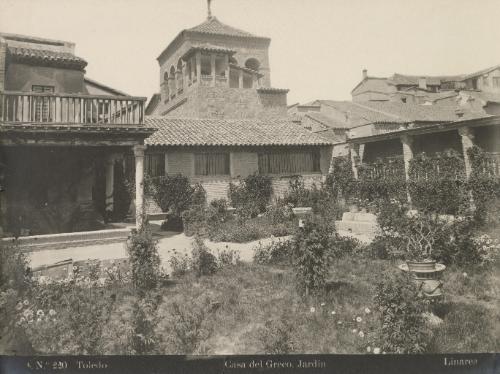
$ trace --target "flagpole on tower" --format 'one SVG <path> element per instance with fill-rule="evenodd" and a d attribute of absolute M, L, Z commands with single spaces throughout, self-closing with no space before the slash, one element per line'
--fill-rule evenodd
<path fill-rule="evenodd" d="M 212 18 L 211 7 L 211 1 L 213 0 L 207 0 L 207 5 L 208 17 L 206 18 L 210 19 Z"/>

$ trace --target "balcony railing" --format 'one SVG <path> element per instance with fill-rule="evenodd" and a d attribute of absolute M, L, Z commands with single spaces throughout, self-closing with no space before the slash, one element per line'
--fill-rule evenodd
<path fill-rule="evenodd" d="M 59 94 L 24 92 L 8 92 L 0 92 L 0 121 L 11 123 L 43 123 L 108 124 L 144 124 L 144 103 L 146 99 L 139 97 L 72 94 Z"/>

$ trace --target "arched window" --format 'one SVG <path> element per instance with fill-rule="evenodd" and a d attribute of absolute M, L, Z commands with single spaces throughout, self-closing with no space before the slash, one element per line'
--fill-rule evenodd
<path fill-rule="evenodd" d="M 255 71 L 258 71 L 260 67 L 260 64 L 258 60 L 254 58 L 249 58 L 245 63 L 245 67 L 249 69 L 251 69 Z"/>
<path fill-rule="evenodd" d="M 169 80 L 169 90 L 171 97 L 174 97 L 176 93 L 176 88 L 175 71 L 175 67 L 173 66 L 172 65 L 170 69 Z"/>
<path fill-rule="evenodd" d="M 169 99 L 169 91 L 170 93 L 169 86 L 169 82 L 168 77 L 169 79 L 168 72 L 165 72 L 163 78 L 163 87 L 165 100 L 168 101 Z"/>
<path fill-rule="evenodd" d="M 177 73 L 176 77 L 177 83 L 177 87 L 178 91 L 182 91 L 183 87 L 183 71 L 182 73 L 183 64 L 181 59 L 179 59 L 177 65 Z"/>

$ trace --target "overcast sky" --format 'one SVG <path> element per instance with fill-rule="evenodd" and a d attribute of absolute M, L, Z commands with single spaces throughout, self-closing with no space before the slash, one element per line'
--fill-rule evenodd
<path fill-rule="evenodd" d="M 500 63 L 500 0 L 282 0 L 212 0 L 213 14 L 222 22 L 255 34 L 272 38 L 270 49 L 271 78 L 273 87 L 290 89 L 288 104 L 316 99 L 349 99 L 351 89 L 360 81 L 362 68 L 367 68 L 371 76 L 387 76 L 395 72 L 418 75 L 431 75 L 468 73 Z M 159 90 L 159 69 L 156 58 L 165 47 L 182 29 L 192 27 L 206 20 L 206 0 L 0 0 L 0 31 L 66 40 L 76 42 L 76 54 L 88 60 L 87 76 L 133 95 L 150 97 Z"/>

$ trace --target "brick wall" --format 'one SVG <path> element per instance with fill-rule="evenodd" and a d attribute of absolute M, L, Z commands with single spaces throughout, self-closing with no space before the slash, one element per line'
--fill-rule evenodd
<path fill-rule="evenodd" d="M 240 179 L 245 177 L 258 171 L 258 152 L 264 148 L 252 147 L 245 148 L 227 147 L 194 147 L 190 149 L 179 147 L 175 148 L 166 149 L 166 172 L 169 174 L 175 174 L 180 173 L 188 177 L 192 183 L 201 183 L 206 190 L 208 202 L 214 199 L 227 199 L 227 193 L 230 182 L 237 183 Z M 225 176 L 194 176 L 194 153 L 201 152 L 230 152 L 230 171 L 231 175 Z M 332 150 L 331 147 L 320 147 L 320 161 L 321 173 L 309 174 L 303 175 L 305 186 L 310 188 L 314 182 L 318 187 L 324 176 L 328 171 L 330 163 Z M 274 193 L 274 197 L 282 196 L 288 189 L 291 176 L 272 175 L 272 181 Z M 159 208 L 152 201 L 148 200 L 146 204 L 147 211 L 151 213 L 155 212 L 159 212 Z"/>
<path fill-rule="evenodd" d="M 272 94 L 264 93 L 260 93 L 255 89 L 241 89 L 237 88 L 202 86 L 194 85 L 187 88 L 184 93 L 173 100 L 166 103 L 162 101 L 158 106 L 154 115 L 164 115 L 174 118 L 229 118 L 233 119 L 242 118 L 282 118 L 288 116 L 286 102 L 286 93 Z"/>

